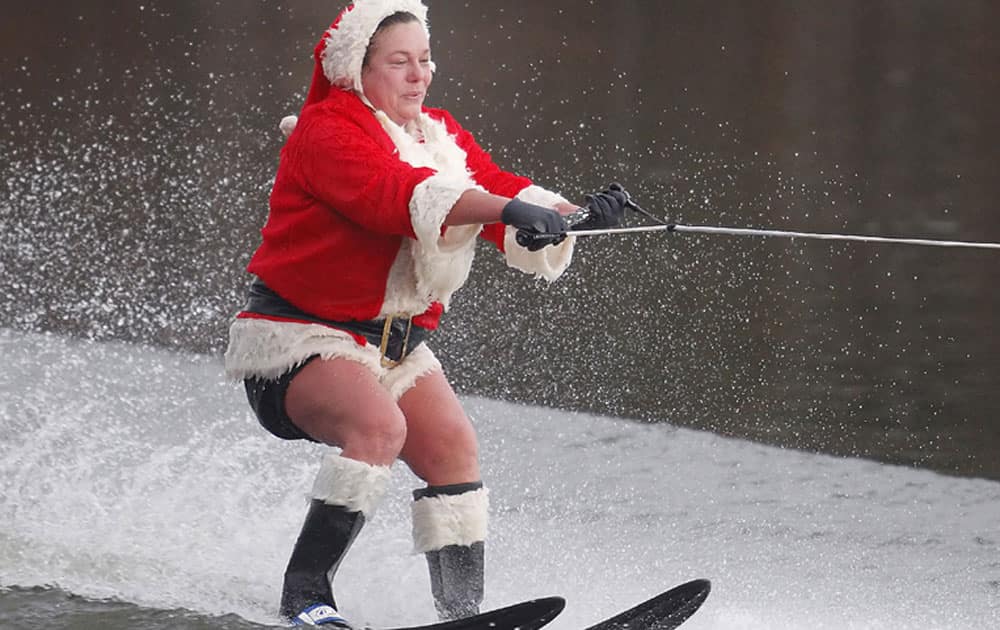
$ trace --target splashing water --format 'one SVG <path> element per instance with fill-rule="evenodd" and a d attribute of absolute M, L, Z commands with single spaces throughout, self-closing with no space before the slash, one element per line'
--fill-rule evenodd
<path fill-rule="evenodd" d="M 568 609 L 551 627 L 580 628 L 681 581 L 700 576 L 714 580 L 713 596 L 686 627 L 700 629 L 984 628 L 1000 622 L 996 523 L 1000 515 L 1000 484 L 767 447 L 664 425 L 639 425 L 600 417 L 526 407 L 471 397 L 465 401 L 481 435 L 485 477 L 492 491 L 493 517 L 488 546 L 488 606 L 499 606 L 535 596 L 561 594 L 569 599 Z M 7 369 L 0 378 L 4 403 L 0 410 L 0 566 L 4 567 L 0 588 L 52 585 L 92 600 L 111 598 L 136 605 L 151 625 L 164 610 L 185 609 L 215 620 L 205 627 L 239 627 L 239 617 L 259 623 L 273 624 L 282 569 L 301 518 L 320 447 L 276 441 L 254 425 L 236 387 L 223 382 L 217 359 L 127 345 L 74 341 L 58 336 L 2 331 L 0 347 Z M 383 627 L 434 619 L 422 558 L 410 555 L 408 491 L 419 482 L 401 466 L 396 466 L 391 494 L 338 573 L 337 587 L 346 615 Z M 116 615 L 110 607 L 96 614 Z"/>

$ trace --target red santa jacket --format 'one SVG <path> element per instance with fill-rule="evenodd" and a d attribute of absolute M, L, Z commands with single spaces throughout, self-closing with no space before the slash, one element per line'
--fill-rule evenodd
<path fill-rule="evenodd" d="M 411 219 L 410 204 L 416 187 L 437 173 L 433 168 L 415 167 L 401 159 L 398 148 L 374 114 L 355 93 L 334 89 L 325 100 L 305 108 L 284 148 L 270 200 L 270 214 L 262 232 L 263 239 L 247 269 L 296 308 L 330 321 L 375 319 L 382 309 L 389 273 L 404 240 L 417 238 Z M 465 129 L 445 110 L 424 108 L 425 115 L 443 124 L 465 156 L 465 165 L 474 182 L 493 194 L 512 197 L 530 185 L 531 180 L 501 170 Z M 440 303 L 434 303 L 414 322 L 426 328 L 435 328 L 443 310 Z M 481 234 L 504 250 L 505 225 L 485 225 Z"/>

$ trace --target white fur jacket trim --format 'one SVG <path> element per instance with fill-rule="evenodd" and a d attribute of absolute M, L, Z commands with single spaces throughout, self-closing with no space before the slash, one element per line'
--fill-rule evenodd
<path fill-rule="evenodd" d="M 318 355 L 326 359 L 337 357 L 349 358 L 362 363 L 372 370 L 380 370 L 378 354 L 361 345 L 348 333 L 319 324 L 275 321 L 251 318 L 236 318 L 230 326 L 228 347 L 225 356 L 226 376 L 236 381 L 251 377 L 274 379 L 307 360 L 311 356 Z"/>
<path fill-rule="evenodd" d="M 311 356 L 318 355 L 323 359 L 346 358 L 360 363 L 370 370 L 397 401 L 419 378 L 441 368 L 440 363 L 426 343 L 420 344 L 397 366 L 389 368 L 381 366 L 379 350 L 375 345 L 361 345 L 349 333 L 318 324 L 274 321 L 249 318 L 237 318 L 230 327 L 228 348 L 225 357 L 226 377 L 236 381 L 251 377 L 274 379 L 307 360 Z"/>
<path fill-rule="evenodd" d="M 552 282 L 559 278 L 571 262 L 575 244 L 575 237 L 568 237 L 559 245 L 545 247 L 540 250 L 533 252 L 518 244 L 516 240 L 516 229 L 510 226 L 505 230 L 504 247 L 508 266 Z M 562 196 L 535 185 L 532 185 L 522 190 L 516 197 L 520 200 L 542 206 L 552 208 L 559 203 L 568 203 Z"/>
<path fill-rule="evenodd" d="M 427 309 L 433 301 L 439 301 L 447 308 L 453 293 L 465 283 L 470 272 L 481 225 L 450 226 L 441 234 L 446 217 L 462 195 L 469 190 L 485 190 L 474 182 L 468 170 L 466 153 L 457 144 L 443 123 L 423 114 L 405 128 L 395 123 L 381 110 L 374 114 L 399 151 L 399 158 L 414 167 L 433 168 L 437 173 L 419 184 L 414 190 L 409 203 L 410 217 L 417 240 L 405 240 L 390 272 L 381 314 L 420 313 Z"/>

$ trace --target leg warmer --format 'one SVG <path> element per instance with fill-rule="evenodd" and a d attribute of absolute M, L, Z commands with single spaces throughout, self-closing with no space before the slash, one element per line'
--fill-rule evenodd
<path fill-rule="evenodd" d="M 417 554 L 437 550 L 449 545 L 468 545 L 485 540 L 487 533 L 488 511 L 488 492 L 480 482 L 447 486 L 431 487 L 413 492 L 415 500 L 412 505 L 414 549 Z"/>
<path fill-rule="evenodd" d="M 311 497 L 328 505 L 342 506 L 349 511 L 362 512 L 367 518 L 371 517 L 384 496 L 391 474 L 388 466 L 373 466 L 363 462 L 346 458 L 336 453 L 329 453 L 324 458 L 312 488 Z"/>

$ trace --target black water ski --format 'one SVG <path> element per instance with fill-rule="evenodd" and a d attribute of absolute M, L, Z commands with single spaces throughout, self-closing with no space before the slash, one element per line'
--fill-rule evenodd
<path fill-rule="evenodd" d="M 585 630 L 673 630 L 677 628 L 696 612 L 708 596 L 711 586 L 708 580 L 700 579 L 683 584 L 641 603 L 626 611 L 590 627 Z M 402 628 L 395 628 L 390 630 L 538 630 L 554 619 L 565 608 L 565 600 L 559 596 L 529 601 L 456 621 Z"/>
<path fill-rule="evenodd" d="M 700 579 L 683 584 L 650 599 L 620 614 L 587 628 L 589 630 L 671 630 L 677 628 L 698 610 L 709 594 L 711 585 L 708 580 Z"/>
<path fill-rule="evenodd" d="M 560 597 L 549 597 L 540 599 L 527 601 L 507 607 L 490 611 L 471 617 L 447 622 L 404 628 L 396 628 L 391 630 L 537 630 L 552 621 L 565 607 L 565 600 Z"/>

